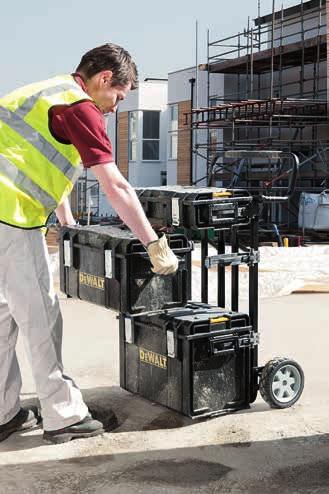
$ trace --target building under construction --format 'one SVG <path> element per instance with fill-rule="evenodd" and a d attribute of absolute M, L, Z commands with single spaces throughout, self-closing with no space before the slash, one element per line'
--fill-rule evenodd
<path fill-rule="evenodd" d="M 258 151 L 280 151 L 293 153 L 298 157 L 300 164 L 296 192 L 293 198 L 285 209 L 280 206 L 273 207 L 265 213 L 269 222 L 284 224 L 290 230 L 297 226 L 300 191 L 319 192 L 329 187 L 329 131 L 328 108 L 329 75 L 327 63 L 328 41 L 328 17 L 329 3 L 322 0 L 300 1 L 296 6 L 276 11 L 274 0 L 272 13 L 264 16 L 259 15 L 252 23 L 249 19 L 246 29 L 232 36 L 212 41 L 208 31 L 207 63 L 200 65 L 199 69 L 207 74 L 207 105 L 193 108 L 185 116 L 185 125 L 192 129 L 191 143 L 193 156 L 204 160 L 208 183 L 234 187 L 246 187 L 253 191 L 286 187 L 289 177 L 289 161 L 278 159 L 278 153 L 261 153 L 257 156 Z M 223 76 L 222 92 L 215 95 L 212 87 L 212 78 Z M 250 151 L 244 154 L 240 150 Z"/>
<path fill-rule="evenodd" d="M 168 74 L 168 83 L 161 81 L 161 93 L 155 91 L 156 83 L 143 83 L 142 104 L 138 90 L 133 91 L 119 108 L 116 122 L 112 121 L 109 131 L 118 167 L 134 186 L 170 185 L 209 184 L 269 192 L 278 195 L 287 189 L 291 162 L 279 152 L 294 153 L 300 162 L 296 191 L 288 205 L 273 205 L 263 212 L 266 223 L 276 223 L 292 232 L 298 225 L 300 191 L 319 193 L 329 187 L 329 130 L 328 107 L 329 75 L 327 66 L 328 36 L 328 17 L 329 3 L 324 0 L 296 0 L 296 6 L 277 10 L 274 0 L 272 12 L 261 16 L 261 4 L 258 0 L 258 18 L 248 21 L 246 29 L 219 40 L 208 35 L 207 46 L 207 59 L 204 64 L 179 70 Z M 87 171 L 77 186 L 73 204 L 77 216 L 88 217 L 88 212 L 97 218 L 114 214 L 101 206 L 104 202 L 93 176 Z"/>

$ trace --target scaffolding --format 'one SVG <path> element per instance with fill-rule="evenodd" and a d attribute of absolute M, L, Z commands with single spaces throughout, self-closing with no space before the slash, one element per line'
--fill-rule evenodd
<path fill-rule="evenodd" d="M 316 192 L 329 187 L 329 126 L 327 96 L 328 90 L 326 0 L 300 0 L 299 5 L 276 11 L 274 0 L 272 13 L 266 16 L 260 16 L 260 0 L 258 4 L 258 16 L 253 25 L 249 18 L 247 27 L 243 32 L 218 40 L 210 41 L 209 30 L 207 40 L 207 63 L 200 65 L 199 69 L 207 72 L 207 107 L 193 108 L 186 116 L 185 124 L 195 131 L 206 130 L 204 138 L 193 139 L 192 149 L 193 155 L 206 160 L 207 184 L 242 187 L 254 190 L 263 190 L 275 181 L 277 185 L 285 187 L 288 179 L 284 173 L 285 164 L 269 159 L 255 159 L 233 160 L 226 151 L 234 149 L 257 151 L 264 149 L 294 153 L 299 157 L 300 165 L 296 191 L 285 212 L 279 207 L 272 207 L 270 213 L 266 211 L 266 219 L 274 223 L 283 223 L 291 229 L 297 224 L 299 196 L 301 191 Z M 224 91 L 220 94 L 212 94 L 211 83 L 213 74 L 222 74 L 224 81 Z M 222 139 L 215 138 L 218 130 L 222 131 Z"/>
<path fill-rule="evenodd" d="M 99 202 L 100 188 L 97 180 L 89 177 L 86 168 L 82 175 L 78 180 L 71 194 L 71 207 L 75 218 L 81 222 L 88 221 L 94 218 L 99 218 Z"/>

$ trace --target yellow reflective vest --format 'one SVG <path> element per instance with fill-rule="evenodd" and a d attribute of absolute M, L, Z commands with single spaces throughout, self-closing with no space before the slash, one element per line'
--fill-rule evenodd
<path fill-rule="evenodd" d="M 79 101 L 92 99 L 82 89 L 71 75 L 62 75 L 40 82 L 28 85 L 9 94 L 0 99 L 0 222 L 26 229 L 36 228 L 44 226 L 50 214 L 70 193 L 82 170 L 80 155 L 73 145 L 60 143 L 51 133 L 49 126 L 49 110 L 56 105 L 70 105 Z"/>

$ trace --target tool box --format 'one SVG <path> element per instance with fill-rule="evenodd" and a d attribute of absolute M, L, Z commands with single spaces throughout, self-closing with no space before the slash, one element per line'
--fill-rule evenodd
<path fill-rule="evenodd" d="M 252 373 L 253 351 L 257 342 L 251 326 L 248 315 L 200 303 L 188 303 L 185 307 L 175 308 L 139 316 L 120 315 L 120 384 L 124 389 L 175 410 L 193 418 L 217 415 L 248 407 L 252 397 L 258 392 L 252 387 L 258 384 Z"/>
<path fill-rule="evenodd" d="M 191 253 L 193 246 L 183 234 L 177 234 L 167 235 L 168 243 L 179 259 L 179 267 L 177 273 L 171 276 L 158 276 L 152 272 L 149 257 L 144 247 L 138 239 L 127 229 L 114 226 L 75 226 L 61 228 L 60 251 L 60 288 L 67 296 L 78 298 L 105 307 L 131 314 L 171 307 L 182 306 L 191 296 Z"/>
<path fill-rule="evenodd" d="M 235 225 L 247 225 L 250 221 L 249 207 L 252 201 L 250 193 L 245 190 L 239 189 L 232 190 L 214 187 L 204 188 L 199 188 L 191 186 L 164 186 L 162 187 L 136 188 L 137 195 L 148 218 L 152 224 L 168 227 L 172 226 L 198 229 L 217 228 L 226 228 Z"/>

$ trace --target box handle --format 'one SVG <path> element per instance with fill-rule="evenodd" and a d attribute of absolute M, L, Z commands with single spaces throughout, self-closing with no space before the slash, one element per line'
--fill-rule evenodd
<path fill-rule="evenodd" d="M 239 349 L 239 341 L 238 337 L 229 337 L 231 338 L 219 336 L 214 338 L 210 339 L 211 354 L 213 355 L 226 354 L 235 354 Z M 226 344 L 230 344 L 233 346 L 230 348 L 226 348 L 222 346 Z M 220 348 L 217 347 L 219 346 Z"/>
<path fill-rule="evenodd" d="M 104 255 L 105 273 L 105 278 L 113 278 L 113 269 L 112 254 L 112 250 L 108 249 L 105 249 L 104 251 Z"/>
<path fill-rule="evenodd" d="M 69 239 L 63 241 L 64 260 L 64 266 L 67 267 L 71 267 L 71 244 Z"/>
<path fill-rule="evenodd" d="M 216 355 L 230 354 L 234 354 L 238 351 L 237 350 L 234 345 L 234 348 L 220 349 L 216 348 L 216 347 L 214 342 L 210 342 L 211 344 L 211 355 L 217 356 Z"/>

